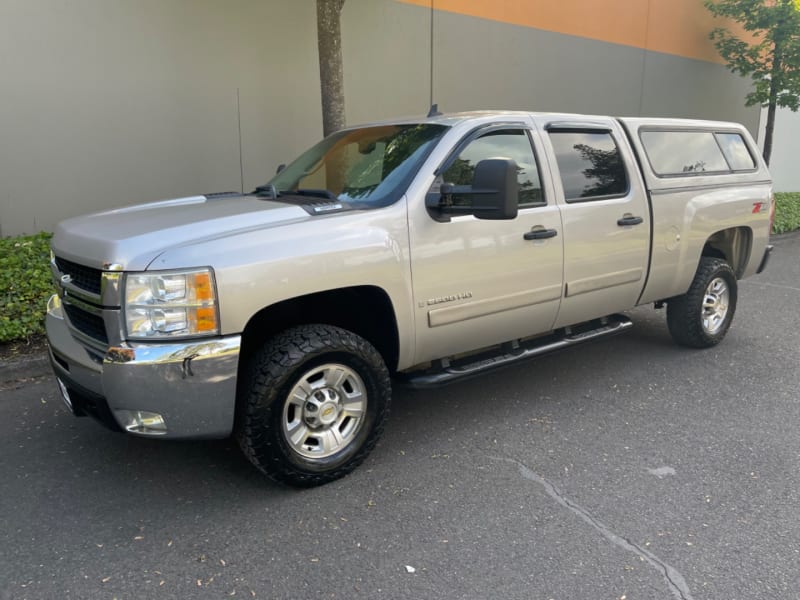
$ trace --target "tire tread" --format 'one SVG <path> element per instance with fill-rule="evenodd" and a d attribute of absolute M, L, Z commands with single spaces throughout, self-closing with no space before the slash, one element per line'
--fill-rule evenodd
<path fill-rule="evenodd" d="M 352 332 L 333 326 L 318 324 L 296 326 L 273 337 L 255 354 L 248 368 L 242 396 L 239 400 L 236 437 L 243 452 L 250 462 L 272 480 L 298 487 L 311 487 L 321 485 L 344 476 L 361 464 L 374 447 L 382 434 L 389 411 L 391 395 L 391 380 L 381 356 L 370 343 Z M 376 385 L 383 398 L 369 400 L 377 403 L 378 410 L 374 418 L 375 425 L 361 448 L 339 467 L 322 472 L 311 472 L 294 467 L 283 458 L 278 439 L 281 433 L 270 430 L 273 410 L 282 410 L 281 398 L 277 398 L 278 391 L 297 368 L 310 357 L 341 351 L 351 353 L 367 364 L 376 378 Z"/>
<path fill-rule="evenodd" d="M 718 258 L 702 256 L 697 271 L 690 287 L 686 294 L 670 299 L 667 304 L 667 323 L 670 334 L 676 343 L 690 348 L 707 348 L 718 344 L 725 336 L 729 328 L 735 312 L 737 297 L 736 279 L 732 269 L 728 263 Z M 706 289 L 711 280 L 720 275 L 727 276 L 730 293 L 729 311 L 726 318 L 727 322 L 717 334 L 711 335 L 704 331 L 698 310 L 702 305 Z"/>

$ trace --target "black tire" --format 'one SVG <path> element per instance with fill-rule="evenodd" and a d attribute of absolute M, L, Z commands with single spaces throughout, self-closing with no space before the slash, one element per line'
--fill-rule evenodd
<path fill-rule="evenodd" d="M 694 348 L 708 348 L 716 345 L 724 338 L 731 324 L 737 304 L 737 280 L 729 264 L 721 259 L 702 256 L 697 271 L 687 294 L 669 299 L 667 307 L 667 322 L 669 331 L 675 342 L 681 345 Z"/>
<path fill-rule="evenodd" d="M 382 433 L 391 402 L 391 381 L 382 357 L 370 343 L 353 333 L 337 327 L 325 325 L 305 325 L 290 329 L 270 339 L 251 360 L 246 381 L 239 398 L 236 436 L 245 455 L 261 471 L 274 480 L 298 487 L 310 487 L 324 484 L 344 476 L 358 466 L 374 447 Z M 322 423 L 323 412 L 333 416 L 336 422 Z M 351 412 L 345 407 L 353 407 L 361 412 Z M 329 385 L 329 379 L 342 382 Z"/>

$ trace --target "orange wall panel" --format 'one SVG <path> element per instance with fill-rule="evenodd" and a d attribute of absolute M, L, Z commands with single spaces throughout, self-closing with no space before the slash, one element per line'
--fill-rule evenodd
<path fill-rule="evenodd" d="M 699 0 L 649 0 L 650 8 L 650 22 L 647 49 L 650 50 L 713 62 L 725 63 L 708 37 L 710 30 L 720 26 L 727 26 L 725 22 L 714 18 Z"/>
<path fill-rule="evenodd" d="M 405 3 L 438 10 L 624 45 L 711 62 L 723 62 L 708 38 L 708 33 L 720 23 L 712 18 L 700 0 L 561 0 L 557 3 L 550 0 L 396 0 Z"/>

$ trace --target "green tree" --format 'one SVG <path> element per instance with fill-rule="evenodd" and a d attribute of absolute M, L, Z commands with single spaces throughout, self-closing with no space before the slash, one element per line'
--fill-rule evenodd
<path fill-rule="evenodd" d="M 768 108 L 764 145 L 764 158 L 768 165 L 771 156 L 776 107 L 786 107 L 796 112 L 800 107 L 800 0 L 704 0 L 705 6 L 716 17 L 728 18 L 740 23 L 745 31 L 751 33 L 752 39 L 743 39 L 724 27 L 715 28 L 710 34 L 710 38 L 732 72 L 752 78 L 754 88 L 746 97 L 746 106 L 760 105 Z"/>
<path fill-rule="evenodd" d="M 345 0 L 317 0 L 317 27 L 323 125 L 324 137 L 345 127 L 345 114 L 343 80 L 343 67 L 341 37 L 341 13 Z"/>
<path fill-rule="evenodd" d="M 573 146 L 585 161 L 589 162 L 591 166 L 581 171 L 588 182 L 593 182 L 581 191 L 580 197 L 587 197 L 609 195 L 624 193 L 627 183 L 625 176 L 625 169 L 619 152 L 616 147 L 606 150 L 585 144 L 577 144 Z"/>

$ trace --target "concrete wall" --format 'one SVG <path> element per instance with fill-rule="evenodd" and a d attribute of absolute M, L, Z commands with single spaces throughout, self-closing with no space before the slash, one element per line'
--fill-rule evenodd
<path fill-rule="evenodd" d="M 149 200 L 223 190 L 251 189 L 321 135 L 315 8 L 312 0 L 0 0 L 0 236 L 52 228 L 58 220 L 84 212 Z M 444 111 L 501 108 L 637 115 L 693 117 L 736 120 L 756 131 L 759 110 L 742 108 L 747 83 L 706 58 L 694 15 L 669 11 L 673 29 L 683 22 L 693 34 L 682 41 L 653 25 L 666 19 L 657 12 L 663 0 L 571 0 L 563 5 L 597 12 L 584 15 L 527 9 L 511 20 L 460 13 L 457 6 L 482 6 L 484 12 L 499 11 L 511 0 L 483 0 L 471 3 L 436 0 L 436 12 L 423 0 L 346 0 L 342 20 L 347 121 L 352 123 L 427 112 L 431 95 Z M 538 17 L 555 19 L 549 29 L 539 27 Z M 701 44 L 683 56 L 669 53 Z M 627 19 L 617 19 L 620 8 L 630 9 Z M 691 0 L 672 0 L 687 9 Z M 241 165 L 239 146 L 239 118 L 241 122 Z"/>
<path fill-rule="evenodd" d="M 239 0 L 224 3 L 213 0 L 1 0 L 0 15 L 0 235 L 51 229 L 58 220 L 88 211 L 166 197 L 241 188 L 236 88 L 240 96 L 244 187 L 250 189 L 273 173 L 276 166 L 315 140 L 321 131 L 314 2 Z"/>
<path fill-rule="evenodd" d="M 779 109 L 776 114 L 770 170 L 773 178 L 775 191 L 784 192 L 800 192 L 800 113 L 796 113 L 786 109 Z M 763 149 L 764 132 L 767 112 L 765 108 L 762 112 L 761 125 L 759 132 L 759 143 Z"/>

